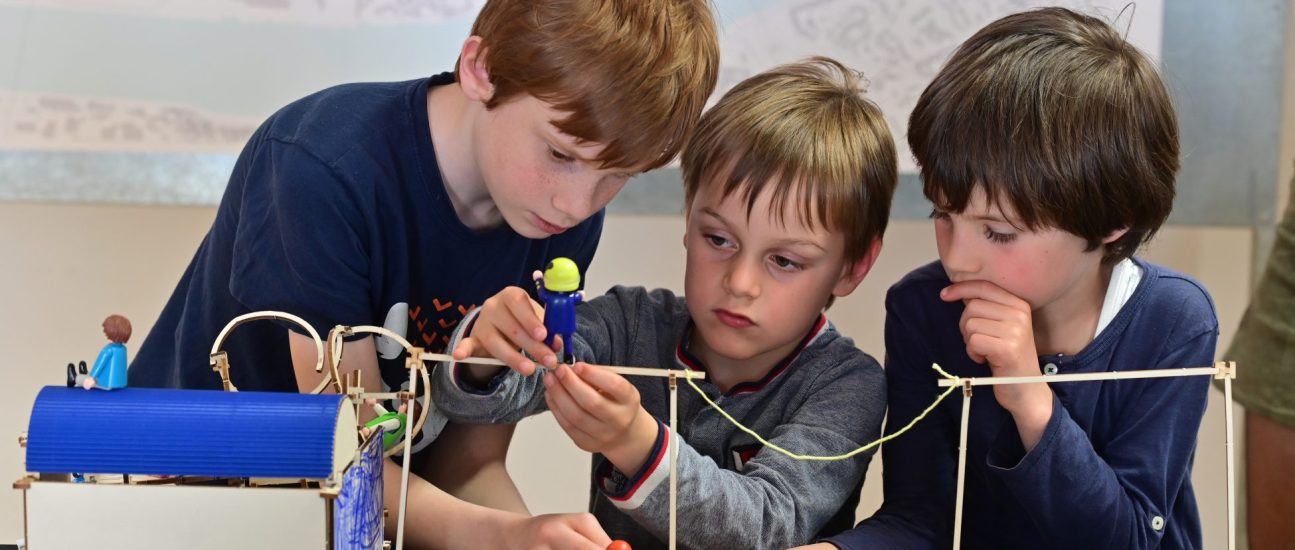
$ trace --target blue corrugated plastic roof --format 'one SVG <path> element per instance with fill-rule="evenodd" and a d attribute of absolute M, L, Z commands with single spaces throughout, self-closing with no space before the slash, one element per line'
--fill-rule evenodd
<path fill-rule="evenodd" d="M 27 471 L 43 473 L 85 473 L 257 477 L 324 478 L 331 474 L 337 417 L 343 396 L 280 393 L 128 388 L 110 391 L 49 386 L 40 391 L 32 411 L 27 440 Z"/>

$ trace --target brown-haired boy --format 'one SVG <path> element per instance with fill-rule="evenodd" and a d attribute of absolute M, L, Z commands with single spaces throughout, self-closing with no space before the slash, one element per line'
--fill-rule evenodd
<path fill-rule="evenodd" d="M 1213 362 L 1218 325 L 1210 295 L 1195 280 L 1131 256 L 1163 223 L 1171 210 L 1179 151 L 1172 101 L 1152 63 L 1103 21 L 1058 7 L 1015 14 L 991 23 L 962 44 L 923 93 L 910 119 L 909 143 L 921 169 L 925 194 L 932 202 L 939 261 L 915 270 L 890 289 L 887 298 L 886 352 L 891 427 L 904 426 L 932 402 L 938 385 L 932 362 L 961 377 L 1022 376 L 1207 366 Z M 1210 381 L 1193 377 L 993 386 L 993 399 L 975 399 L 968 433 L 962 545 L 968 548 L 1201 548 L 1201 529 L 1189 473 Z M 841 548 L 948 548 L 952 539 L 960 403 L 952 399 L 884 449 L 885 500 L 878 514 L 829 542 Z"/>
<path fill-rule="evenodd" d="M 741 422 L 783 448 L 805 455 L 839 455 L 877 438 L 885 408 L 883 374 L 877 362 L 836 331 L 822 313 L 834 297 L 852 293 L 878 257 L 897 176 L 895 145 L 878 108 L 860 95 L 860 76 L 835 61 L 822 58 L 772 69 L 739 83 L 704 115 L 682 158 L 686 193 L 686 299 L 667 290 L 619 287 L 577 308 L 577 332 L 566 348 L 581 362 L 701 370 L 708 376 L 699 386 Z M 512 422 L 547 408 L 579 448 L 596 453 L 590 508 L 609 533 L 641 549 L 662 547 L 667 537 L 669 452 L 667 384 L 662 378 L 621 376 L 585 363 L 557 367 L 555 351 L 545 346 L 540 307 L 521 288 L 510 288 L 487 300 L 468 328 L 460 329 L 456 356 L 484 352 L 506 361 L 513 370 L 468 367 L 440 368 L 434 397 L 463 421 Z M 869 455 L 836 462 L 800 461 L 766 448 L 711 409 L 695 392 L 679 392 L 679 545 L 688 548 L 781 548 L 849 527 Z M 539 369 L 518 348 L 555 370 Z"/>
<path fill-rule="evenodd" d="M 207 351 L 221 327 L 235 316 L 255 310 L 283 310 L 302 316 L 322 333 L 336 325 L 382 324 L 421 346 L 441 350 L 464 313 L 504 287 L 525 283 L 532 267 L 560 255 L 587 266 L 599 241 L 603 208 L 633 174 L 668 163 L 688 137 L 717 78 L 718 46 L 712 12 L 705 0 L 490 0 L 485 4 L 461 50 L 454 72 L 405 82 L 353 84 L 331 88 L 292 103 L 271 117 L 252 137 L 236 164 L 213 226 L 130 369 L 130 385 L 218 389 L 220 383 L 207 366 Z M 411 479 L 409 541 L 421 545 L 496 547 L 548 544 L 563 547 L 606 545 L 606 537 L 588 515 L 533 520 L 458 502 L 421 478 Z M 457 495 L 525 510 L 507 478 L 495 485 L 511 428 L 465 431 L 454 426 L 415 463 L 416 474 L 440 476 Z M 301 334 L 267 322 L 242 329 L 228 347 L 234 385 L 246 390 L 298 391 L 316 386 L 313 345 Z M 361 371 L 365 388 L 398 388 L 407 378 L 394 343 L 368 338 L 346 345 L 343 364 Z M 434 440 L 443 419 L 420 439 L 418 449 Z M 389 498 L 398 495 L 398 475 L 387 474 Z"/>

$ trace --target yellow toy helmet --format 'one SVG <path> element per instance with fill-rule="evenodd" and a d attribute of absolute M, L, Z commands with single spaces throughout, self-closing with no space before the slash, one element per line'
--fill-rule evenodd
<path fill-rule="evenodd" d="M 546 290 L 557 292 L 572 292 L 578 290 L 580 283 L 580 274 L 577 266 L 571 259 L 560 257 L 552 260 L 547 267 L 543 275 L 543 282 Z"/>

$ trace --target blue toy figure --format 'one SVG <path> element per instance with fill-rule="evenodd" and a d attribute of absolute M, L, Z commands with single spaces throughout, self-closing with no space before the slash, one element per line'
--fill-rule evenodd
<path fill-rule="evenodd" d="M 555 336 L 561 336 L 563 345 L 562 356 L 563 362 L 570 363 L 573 359 L 567 348 L 576 329 L 575 306 L 583 300 L 583 293 L 578 290 L 580 283 L 580 274 L 577 266 L 572 260 L 560 256 L 550 262 L 543 274 L 538 271 L 534 273 L 539 298 L 545 305 L 544 323 L 547 332 L 545 343 L 553 348 Z"/>
<path fill-rule="evenodd" d="M 81 384 L 87 390 L 97 387 L 106 390 L 125 388 L 127 384 L 127 352 L 124 344 L 129 340 L 131 333 L 131 324 L 125 317 L 118 315 L 110 315 L 103 323 L 104 333 L 110 341 L 101 351 L 88 375 Z"/>

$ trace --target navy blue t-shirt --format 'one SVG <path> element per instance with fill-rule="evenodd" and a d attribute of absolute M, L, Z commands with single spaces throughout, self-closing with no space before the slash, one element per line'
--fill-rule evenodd
<path fill-rule="evenodd" d="M 461 224 L 445 191 L 431 138 L 427 107 L 428 87 L 453 84 L 453 74 L 404 82 L 350 84 L 330 88 L 294 102 L 270 117 L 254 134 L 237 161 L 213 224 L 128 371 L 130 386 L 219 389 L 221 380 L 209 367 L 208 353 L 221 328 L 236 316 L 256 310 L 280 310 L 303 317 L 323 336 L 336 325 L 381 325 L 405 336 L 413 343 L 435 352 L 443 350 L 454 327 L 468 311 L 508 285 L 534 290 L 530 274 L 558 256 L 570 257 L 584 271 L 594 254 L 602 226 L 602 212 L 560 235 L 538 241 L 521 236 L 506 225 L 479 233 Z M 285 324 L 261 321 L 240 326 L 222 347 L 229 354 L 232 384 L 243 390 L 297 391 Z M 409 380 L 400 352 L 378 339 L 380 371 L 389 389 Z"/>
<path fill-rule="evenodd" d="M 1208 377 L 1188 377 L 1049 383 L 1054 396 L 1052 416 L 1038 444 L 1026 453 L 1012 416 L 999 404 L 990 388 L 976 389 L 970 407 L 961 547 L 971 549 L 1201 549 L 1201 524 L 1191 479 L 1191 467 L 1210 386 Z M 1213 364 L 1219 326 L 1212 299 L 1197 280 L 1134 257 L 1143 274 L 1137 288 L 1106 327 L 1076 355 L 1044 355 L 1039 362 L 1062 374 L 1207 367 Z M 875 515 L 829 541 L 844 550 L 876 548 L 939 549 L 951 547 L 956 494 L 957 464 L 962 398 L 955 396 L 945 400 L 909 431 L 882 446 L 885 501 Z M 958 377 L 990 377 L 991 369 L 970 359 L 958 325 L 965 305 L 941 300 L 938 292 L 952 283 L 938 261 L 915 270 L 889 289 L 886 300 L 886 370 L 889 408 L 886 432 L 892 433 L 918 416 L 941 392 L 932 362 Z"/>

